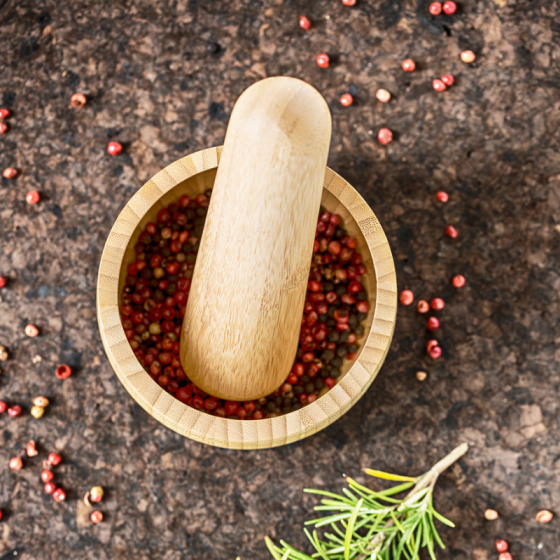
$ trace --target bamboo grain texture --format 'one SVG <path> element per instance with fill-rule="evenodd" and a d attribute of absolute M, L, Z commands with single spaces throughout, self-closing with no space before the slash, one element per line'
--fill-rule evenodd
<path fill-rule="evenodd" d="M 154 220 L 158 211 L 184 194 L 193 196 L 213 186 L 222 148 L 216 147 L 197 152 L 172 163 L 149 180 L 131 199 L 121 212 L 109 234 L 100 262 L 97 289 L 97 315 L 102 341 L 110 363 L 124 387 L 139 405 L 165 426 L 188 438 L 219 447 L 237 449 L 263 449 L 292 443 L 320 431 L 345 413 L 358 401 L 374 380 L 388 352 L 394 330 L 397 306 L 397 287 L 393 258 L 385 234 L 369 206 L 351 185 L 330 169 L 326 167 L 321 204 L 329 211 L 340 214 L 348 234 L 356 237 L 367 271 L 363 279 L 370 304 L 363 337 L 358 340 L 359 347 L 357 359 L 352 362 L 345 360 L 342 374 L 336 386 L 314 402 L 297 411 L 273 418 L 258 420 L 232 420 L 212 416 L 187 406 L 162 389 L 143 368 L 135 356 L 125 335 L 119 311 L 121 294 L 125 283 L 127 266 L 134 260 L 134 246 L 146 224 Z"/>
<path fill-rule="evenodd" d="M 275 77 L 259 81 L 243 92 L 232 111 L 198 254 L 182 329 L 180 355 L 183 368 L 195 384 L 207 393 L 226 400 L 249 401 L 268 395 L 280 387 L 291 370 L 297 351 L 313 246 L 331 134 L 330 112 L 322 96 L 310 85 L 296 78 Z"/>

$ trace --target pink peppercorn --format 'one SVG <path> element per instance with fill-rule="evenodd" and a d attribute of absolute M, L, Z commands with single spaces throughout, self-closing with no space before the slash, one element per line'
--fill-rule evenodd
<path fill-rule="evenodd" d="M 123 147 L 120 143 L 115 141 L 111 141 L 108 145 L 107 147 L 107 151 L 110 155 L 114 156 L 118 156 L 122 151 Z"/>
<path fill-rule="evenodd" d="M 466 280 L 464 276 L 460 275 L 457 275 L 453 277 L 452 281 L 452 285 L 456 288 L 460 288 L 464 286 L 466 282 Z"/>
<path fill-rule="evenodd" d="M 55 371 L 55 375 L 60 379 L 66 379 L 71 376 L 72 372 L 71 367 L 65 364 L 58 365 Z"/>
<path fill-rule="evenodd" d="M 430 4 L 429 9 L 430 14 L 434 15 L 438 15 L 440 14 L 442 10 L 442 6 L 440 2 L 434 2 Z"/>
<path fill-rule="evenodd" d="M 376 93 L 376 97 L 379 101 L 383 103 L 387 103 L 390 100 L 391 96 L 390 92 L 387 89 L 379 88 Z"/>
<path fill-rule="evenodd" d="M 21 458 L 19 457 L 15 457 L 10 459 L 9 464 L 9 468 L 13 470 L 21 470 L 23 467 L 23 462 Z"/>
<path fill-rule="evenodd" d="M 454 14 L 457 10 L 457 6 L 455 2 L 451 1 L 446 1 L 443 5 L 443 10 L 445 14 L 450 15 Z"/>
<path fill-rule="evenodd" d="M 379 130 L 378 135 L 378 139 L 381 144 L 386 145 L 393 141 L 393 135 L 392 131 L 386 128 L 383 128 Z"/>
<path fill-rule="evenodd" d="M 414 300 L 414 295 L 412 291 L 410 290 L 404 290 L 400 293 L 399 298 L 399 300 L 401 304 L 407 306 L 411 304 Z"/>
<path fill-rule="evenodd" d="M 299 24 L 302 29 L 306 30 L 310 29 L 311 25 L 311 21 L 305 16 L 300 16 L 299 20 Z"/>
<path fill-rule="evenodd" d="M 62 488 L 58 488 L 54 491 L 53 495 L 53 499 L 57 502 L 61 502 L 65 500 L 66 498 L 66 493 Z"/>
<path fill-rule="evenodd" d="M 20 416 L 22 412 L 22 410 L 21 406 L 16 404 L 12 406 L 7 409 L 8 415 L 12 418 L 16 418 Z"/>
<path fill-rule="evenodd" d="M 441 80 L 445 85 L 449 87 L 453 85 L 454 81 L 454 77 L 452 75 L 448 74 L 441 76 Z"/>
<path fill-rule="evenodd" d="M 439 329 L 440 325 L 440 324 L 439 320 L 435 317 L 430 317 L 427 322 L 427 329 L 430 331 L 435 331 Z"/>
<path fill-rule="evenodd" d="M 6 119 L 10 117 L 11 115 L 11 113 L 9 109 L 5 108 L 0 108 L 0 119 Z"/>
<path fill-rule="evenodd" d="M 433 87 L 433 89 L 437 91 L 438 92 L 442 92 L 446 90 L 447 88 L 445 84 L 442 80 L 438 79 L 434 79 L 432 83 Z"/>
<path fill-rule="evenodd" d="M 35 325 L 29 324 L 25 327 L 25 334 L 29 337 L 34 337 L 38 336 L 39 332 L 39 330 Z"/>
<path fill-rule="evenodd" d="M 441 347 L 437 346 L 433 346 L 428 352 L 431 358 L 435 359 L 439 358 L 442 354 L 442 350 Z"/>
<path fill-rule="evenodd" d="M 17 177 L 18 173 L 17 169 L 9 167 L 3 171 L 3 177 L 7 179 L 13 179 Z"/>
<path fill-rule="evenodd" d="M 40 194 L 36 191 L 32 191 L 28 193 L 27 192 L 26 199 L 27 203 L 31 204 L 35 204 L 39 202 L 40 198 Z"/>
<path fill-rule="evenodd" d="M 415 62 L 411 59 L 405 59 L 402 63 L 402 69 L 406 72 L 412 72 L 415 70 L 416 66 Z"/>
<path fill-rule="evenodd" d="M 448 237 L 453 238 L 453 239 L 458 237 L 458 233 L 456 229 L 451 225 L 447 225 L 445 229 L 445 233 Z"/>
<path fill-rule="evenodd" d="M 8 126 L 5 122 L 1 122 L 0 120 L 0 134 L 3 134 L 7 132 L 8 130 Z"/>
<path fill-rule="evenodd" d="M 499 552 L 505 552 L 509 549 L 508 544 L 504 539 L 497 539 L 495 543 L 496 550 Z"/>
<path fill-rule="evenodd" d="M 342 0 L 343 5 L 348 6 L 350 7 L 355 5 L 356 4 L 356 0 Z"/>
<path fill-rule="evenodd" d="M 460 56 L 461 60 L 465 63 L 471 63 L 475 61 L 476 60 L 476 56 L 474 52 L 470 50 L 467 50 L 462 52 L 461 51 Z"/>
<path fill-rule="evenodd" d="M 44 491 L 48 494 L 53 494 L 57 489 L 57 487 L 55 483 L 51 482 L 47 482 L 44 486 Z"/>
<path fill-rule="evenodd" d="M 536 520 L 540 523 L 546 523 L 550 522 L 553 518 L 553 513 L 547 510 L 542 510 L 538 512 L 536 516 Z"/>
<path fill-rule="evenodd" d="M 92 523 L 97 524 L 103 521 L 103 516 L 102 512 L 98 511 L 93 511 L 90 516 L 90 521 L 91 519 Z"/>
<path fill-rule="evenodd" d="M 7 278 L 3 276 L 0 275 L 0 289 L 4 287 L 7 283 Z"/>
<path fill-rule="evenodd" d="M 499 555 L 498 560 L 513 560 L 512 555 L 508 552 L 504 552 Z"/>
<path fill-rule="evenodd" d="M 436 298 L 432 299 L 431 304 L 432 309 L 437 310 L 441 310 L 445 307 L 445 303 L 443 299 L 439 298 Z"/>
<path fill-rule="evenodd" d="M 76 93 L 71 96 L 71 104 L 73 108 L 78 109 L 82 108 L 85 104 L 86 104 L 87 100 L 86 96 L 82 93 Z"/>
<path fill-rule="evenodd" d="M 340 104 L 345 107 L 348 107 L 353 104 L 353 96 L 348 93 L 344 93 L 340 98 Z"/>
<path fill-rule="evenodd" d="M 0 401 L 0 413 L 4 413 L 7 409 L 8 407 L 6 402 L 4 401 Z"/>
<path fill-rule="evenodd" d="M 50 470 L 46 469 L 42 471 L 40 476 L 42 481 L 45 483 L 51 482 L 53 480 L 54 476 L 53 472 Z"/>
<path fill-rule="evenodd" d="M 428 302 L 424 300 L 420 300 L 417 305 L 417 308 L 418 312 L 422 314 L 428 312 L 429 310 L 429 306 Z"/>
<path fill-rule="evenodd" d="M 436 199 L 440 202 L 445 203 L 448 201 L 449 197 L 449 196 L 446 192 L 442 191 L 440 191 L 436 193 Z"/>
<path fill-rule="evenodd" d="M 325 53 L 321 53 L 317 56 L 316 61 L 317 65 L 321 68 L 325 69 L 329 67 L 330 61 L 330 60 L 329 56 Z"/>
<path fill-rule="evenodd" d="M 430 339 L 427 343 L 426 348 L 428 352 L 434 347 L 438 346 L 438 341 L 434 339 Z"/>
<path fill-rule="evenodd" d="M 48 455 L 48 461 L 51 465 L 56 466 L 57 466 L 62 462 L 62 458 L 60 454 L 55 452 L 53 452 Z"/>

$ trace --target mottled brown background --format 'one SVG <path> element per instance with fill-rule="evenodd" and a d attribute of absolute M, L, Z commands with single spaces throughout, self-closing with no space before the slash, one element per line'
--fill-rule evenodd
<path fill-rule="evenodd" d="M 0 397 L 27 405 L 39 393 L 53 399 L 44 419 L 0 417 L 0 507 L 6 514 L 0 525 L 0 558 L 41 559 L 187 559 L 267 559 L 262 537 L 269 533 L 305 547 L 302 525 L 315 500 L 301 492 L 307 486 L 338 490 L 343 472 L 358 476 L 365 466 L 418 474 L 461 441 L 473 442 L 471 452 L 442 478 L 435 497 L 439 508 L 458 524 L 455 530 L 443 531 L 448 547 L 440 559 L 494 559 L 494 538 L 508 538 L 515 559 L 560 559 L 560 519 L 541 527 L 533 519 L 541 507 L 560 511 L 559 355 L 560 159 L 560 3 L 556 0 L 462 0 L 457 16 L 431 19 L 424 4 L 408 0 L 359 0 L 356 8 L 345 8 L 339 0 L 124 1 L 0 0 L 0 105 L 12 108 L 11 132 L 0 137 L 0 167 L 19 167 L 20 178 L 0 184 L 0 272 L 11 280 L 0 294 L 0 343 L 9 347 L 13 359 L 2 364 Z M 327 98 L 334 117 L 330 165 L 362 193 L 379 217 L 393 249 L 400 288 L 411 287 L 419 297 L 443 296 L 447 301 L 440 333 L 445 357 L 435 363 L 425 359 L 425 318 L 401 306 L 393 346 L 377 380 L 355 409 L 320 434 L 288 447 L 258 452 L 229 451 L 202 446 L 164 428 L 140 409 L 123 389 L 106 360 L 97 330 L 94 307 L 97 268 L 105 238 L 124 203 L 153 174 L 182 155 L 221 143 L 236 96 L 257 79 L 280 74 L 308 79 Z M 56 477 L 68 491 L 68 502 L 59 505 L 41 491 L 39 458 L 30 460 L 21 472 L 8 471 L 7 462 L 33 436 L 43 451 L 57 449 L 65 457 Z M 93 483 L 107 488 L 106 523 L 87 525 L 77 501 Z M 433 92 L 430 80 L 448 71 L 456 75 L 456 86 L 443 94 Z M 70 95 L 78 90 L 88 93 L 90 103 L 78 113 L 69 108 Z M 53 376 L 55 364 L 69 362 L 77 373 L 63 384 Z M 385 149 L 376 142 L 376 131 L 383 125 L 395 131 L 396 141 Z M 104 152 L 110 138 L 124 142 L 126 153 L 113 159 Z M 313 62 L 320 51 L 330 52 L 336 62 L 326 71 Z M 477 63 L 466 67 L 457 57 L 465 47 L 478 53 Z M 373 95 L 380 85 L 393 92 L 391 104 L 380 105 Z M 448 283 L 455 272 L 467 276 L 467 287 L 457 292 Z M 43 195 L 40 205 L 27 206 L 24 193 L 37 188 Z M 41 337 L 28 340 L 22 330 L 29 321 L 41 327 Z M 345 110 L 336 101 L 347 90 L 356 96 L 355 106 Z M 491 505 L 503 516 L 495 523 L 484 521 L 483 510 Z M 399 63 L 411 55 L 420 70 L 404 74 Z M 442 234 L 447 222 L 456 225 L 460 237 L 453 242 Z M 432 195 L 441 188 L 450 192 L 450 203 L 441 206 Z M 307 34 L 296 23 L 303 12 L 315 22 Z M 420 367 L 429 371 L 423 385 L 413 375 Z M 214 55 L 206 47 L 213 41 L 221 46 Z"/>

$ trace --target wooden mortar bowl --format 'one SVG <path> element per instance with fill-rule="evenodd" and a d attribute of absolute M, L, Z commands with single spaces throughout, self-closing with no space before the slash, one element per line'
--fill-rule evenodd
<path fill-rule="evenodd" d="M 220 158 L 221 146 L 200 151 L 172 163 L 149 180 L 131 199 L 121 212 L 109 234 L 101 259 L 97 287 L 97 314 L 102 341 L 109 360 L 120 381 L 136 402 L 161 423 L 180 434 L 200 442 L 224 448 L 241 449 L 257 449 L 274 447 L 294 442 L 316 433 L 338 419 L 358 401 L 374 380 L 388 352 L 394 330 L 397 305 L 397 290 L 394 263 L 388 242 L 381 226 L 369 206 L 351 185 L 327 167 L 321 205 L 328 211 L 341 215 L 346 232 L 358 240 L 358 247 L 368 272 L 361 279 L 367 291 L 370 307 L 364 326 L 364 334 L 358 341 L 359 348 L 356 361 L 345 360 L 336 386 L 314 402 L 296 411 L 273 418 L 258 420 L 232 420 L 213 416 L 185 405 L 159 386 L 143 368 L 135 356 L 124 333 L 119 309 L 128 266 L 134 259 L 134 246 L 147 223 L 154 222 L 158 211 L 186 194 L 191 197 L 212 187 Z"/>

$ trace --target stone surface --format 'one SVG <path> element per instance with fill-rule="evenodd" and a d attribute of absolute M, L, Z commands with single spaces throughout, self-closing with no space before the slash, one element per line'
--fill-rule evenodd
<path fill-rule="evenodd" d="M 90 2 L 6 0 L 0 3 L 0 105 L 13 109 L 9 133 L 0 136 L 0 167 L 17 167 L 22 175 L 0 185 L 0 271 L 10 282 L 0 293 L 0 343 L 10 348 L 11 360 L 1 363 L 0 397 L 28 407 L 17 420 L 1 415 L 0 478 L 0 557 L 25 559 L 206 559 L 267 559 L 262 537 L 267 534 L 306 547 L 302 526 L 316 500 L 301 491 L 306 486 L 340 490 L 343 471 L 363 481 L 362 466 L 417 475 L 463 440 L 473 443 L 470 453 L 441 478 L 436 494 L 437 507 L 458 525 L 442 532 L 448 547 L 438 559 L 494 558 L 493 540 L 506 537 L 515 559 L 560 559 L 559 515 L 547 526 L 534 521 L 538 509 L 557 510 L 560 493 L 559 385 L 560 126 L 560 3 L 556 0 L 462 0 L 457 16 L 430 18 L 426 2 L 360 0 L 354 9 L 336 0 L 279 0 Z M 254 80 L 280 73 L 308 79 L 326 98 L 333 112 L 333 139 L 329 163 L 367 198 L 385 229 L 394 252 L 400 288 L 411 288 L 418 298 L 444 297 L 439 338 L 444 356 L 435 363 L 425 356 L 425 317 L 401 306 L 392 350 L 372 388 L 348 414 L 319 434 L 292 446 L 258 452 L 237 452 L 206 447 L 176 435 L 145 414 L 122 388 L 104 356 L 95 321 L 96 270 L 107 233 L 126 200 L 153 174 L 184 154 L 221 143 L 234 100 Z M 56 469 L 56 480 L 69 492 L 67 502 L 58 505 L 43 492 L 39 477 L 41 461 L 49 450 L 60 450 L 65 462 Z M 91 526 L 77 501 L 96 483 L 106 488 L 103 524 Z M 42 453 L 16 473 L 6 463 L 33 437 Z M 33 396 L 47 394 L 52 404 L 42 419 L 34 420 L 28 412 Z M 430 82 L 444 73 L 455 74 L 456 86 L 437 94 Z M 89 104 L 78 112 L 69 107 L 70 95 L 78 90 L 88 94 Z M 76 374 L 62 383 L 53 370 L 60 361 L 72 365 Z M 385 148 L 375 140 L 378 128 L 392 129 L 396 140 Z M 111 158 L 104 149 L 112 138 L 126 145 L 123 155 Z M 313 61 L 319 52 L 329 52 L 334 64 L 320 70 Z M 460 63 L 459 52 L 470 48 L 479 56 L 472 66 Z M 394 97 L 387 105 L 374 100 L 377 88 L 386 87 Z M 406 75 L 399 67 L 405 57 L 416 59 L 418 71 Z M 299 29 L 296 19 L 305 12 L 314 22 L 309 33 Z M 29 321 L 40 327 L 41 336 L 29 340 L 22 331 Z M 24 195 L 32 189 L 42 192 L 40 204 L 27 206 Z M 465 274 L 467 285 L 458 291 L 449 284 L 455 273 Z M 337 99 L 347 91 L 356 97 L 353 107 L 341 108 Z M 482 514 L 488 506 L 500 511 L 500 520 L 487 523 Z M 437 190 L 447 190 L 451 199 L 444 206 L 433 198 Z M 448 222 L 460 232 L 456 241 L 443 236 Z M 429 372 L 424 384 L 414 378 L 418 368 Z"/>

